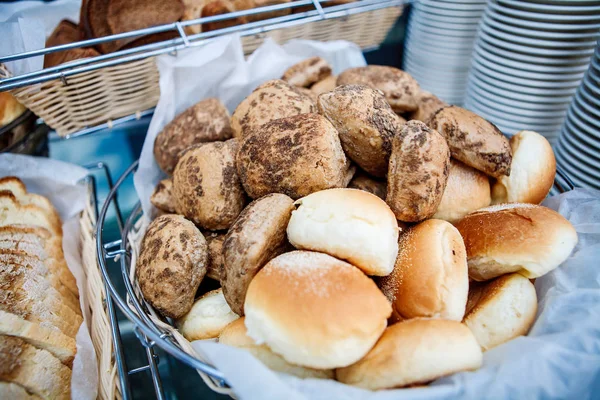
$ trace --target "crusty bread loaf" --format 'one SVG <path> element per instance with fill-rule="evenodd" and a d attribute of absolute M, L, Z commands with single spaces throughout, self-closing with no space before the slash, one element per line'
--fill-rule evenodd
<path fill-rule="evenodd" d="M 310 88 L 311 91 L 318 95 L 327 92 L 331 91 L 335 89 L 337 80 L 337 76 L 332 75 L 328 76 L 328 77 L 313 84 Z"/>
<path fill-rule="evenodd" d="M 428 92 L 423 91 L 418 94 L 417 99 L 418 106 L 417 110 L 410 114 L 409 119 L 419 120 L 423 122 L 427 123 L 434 114 L 440 109 L 449 105 L 433 94 Z"/>
<path fill-rule="evenodd" d="M 474 113 L 456 106 L 448 106 L 437 111 L 431 118 L 428 123 L 431 128 L 436 130 L 446 138 L 451 151 L 452 157 L 493 177 L 499 177 L 503 175 L 510 176 L 512 155 L 508 140 L 496 126 Z"/>
<path fill-rule="evenodd" d="M 180 156 L 189 147 L 200 143 L 226 140 L 232 137 L 229 112 L 217 98 L 207 98 L 188 108 L 173 119 L 157 136 L 154 143 L 154 156 L 160 168 L 168 174 L 172 174 Z"/>
<path fill-rule="evenodd" d="M 241 11 L 256 8 L 270 6 L 278 4 L 283 4 L 288 3 L 292 0 L 232 0 L 234 7 L 236 11 Z M 291 13 L 290 8 L 284 8 L 284 9 L 248 15 L 246 17 L 249 22 L 253 22 L 287 15 Z"/>
<path fill-rule="evenodd" d="M 484 351 L 488 350 L 517 337 L 526 334 L 534 323 L 537 310 L 537 297 L 534 285 L 525 277 L 517 273 L 507 274 L 488 282 L 478 284 L 474 282 L 469 292 L 469 310 L 463 321 L 471 330 Z"/>
<path fill-rule="evenodd" d="M 245 301 L 246 325 L 250 337 L 258 344 L 266 344 L 276 353 L 282 355 L 287 362 L 312 368 L 325 369 L 347 366 L 361 359 L 376 342 L 386 327 L 386 321 L 391 312 L 389 302 L 372 281 L 358 269 L 349 264 L 322 253 L 299 251 L 281 254 L 269 262 L 255 277 L 250 284 Z"/>
<path fill-rule="evenodd" d="M 370 174 L 379 177 L 385 177 L 388 169 L 389 159 L 392 148 L 392 137 L 399 135 L 405 121 L 395 114 L 380 92 L 366 85 L 342 85 L 329 92 L 320 95 L 317 104 L 320 113 L 326 117 L 338 131 L 342 147 L 349 158 Z"/>
<path fill-rule="evenodd" d="M 76 340 L 54 329 L 44 326 L 44 323 L 38 323 L 30 322 L 15 314 L 0 310 L 0 335 L 4 335 L 17 337 L 34 346 L 39 349 L 43 349 L 49 352 L 67 366 L 71 367 L 76 351 Z"/>
<path fill-rule="evenodd" d="M 156 0 L 152 1 L 144 0 L 108 0 L 108 4 L 106 18 L 108 24 L 113 34 L 132 31 L 159 25 L 169 24 L 180 20 L 183 14 L 183 3 L 179 0 Z"/>
<path fill-rule="evenodd" d="M 150 197 L 150 202 L 158 209 L 164 212 L 169 213 L 175 213 L 175 209 L 174 200 L 172 192 L 173 182 L 171 178 L 160 181 L 156 186 L 154 191 Z"/>
<path fill-rule="evenodd" d="M 464 217 L 457 225 L 466 245 L 470 278 L 479 281 L 488 280 L 507 273 L 518 272 L 528 278 L 539 277 L 556 268 L 570 255 L 578 240 L 577 233 L 569 221 L 556 212 L 548 208 L 529 204 L 512 203 L 493 206 L 479 210 Z"/>
<path fill-rule="evenodd" d="M 259 345 L 251 338 L 247 334 L 247 330 L 244 322 L 245 316 L 229 324 L 221 333 L 219 337 L 219 343 L 246 350 L 270 369 L 274 371 L 281 372 L 304 379 L 309 378 L 334 379 L 334 370 L 330 369 L 316 369 L 308 368 L 288 363 L 284 358 L 270 350 L 265 344 Z"/>
<path fill-rule="evenodd" d="M 373 194 L 382 199 L 385 200 L 386 195 L 387 191 L 387 186 L 385 181 L 381 181 L 377 180 L 365 173 L 361 171 L 357 171 L 348 185 L 348 188 L 352 188 L 366 191 Z"/>
<path fill-rule="evenodd" d="M 50 353 L 42 349 L 38 349 L 18 338 L 0 335 L 0 376 L 0 380 L 17 384 L 31 393 L 45 399 L 70 400 L 70 392 L 71 370 L 63 364 Z"/>
<path fill-rule="evenodd" d="M 337 79 L 337 85 L 356 84 L 361 84 L 370 86 L 381 91 L 393 110 L 400 113 L 416 110 L 418 106 L 417 97 L 420 91 L 418 84 L 414 78 L 404 71 L 396 68 L 387 66 L 370 65 L 363 67 L 351 68 L 346 70 L 339 75 Z"/>
<path fill-rule="evenodd" d="M 0 290 L 2 298 L 0 298 L 0 309 L 20 316 L 28 321 L 42 324 L 46 323 L 58 329 L 68 336 L 75 337 L 83 319 L 64 303 L 64 299 L 35 269 L 34 263 L 24 257 L 18 258 L 0 254 Z"/>
<path fill-rule="evenodd" d="M 361 190 L 343 188 L 320 191 L 299 199 L 294 203 L 296 207 L 287 227 L 287 233 L 290 243 L 299 249 L 323 252 L 348 262 L 359 268 L 367 275 L 386 276 L 392 271 L 398 252 L 398 238 L 399 230 L 394 214 L 383 200 L 372 194 Z"/>
<path fill-rule="evenodd" d="M 78 25 L 68 20 L 61 20 L 46 41 L 45 47 L 52 47 L 76 42 L 82 40 L 84 35 Z M 91 47 L 89 48 L 77 48 L 46 54 L 44 57 L 44 68 L 49 68 L 60 64 L 79 59 L 98 56 L 101 54 L 98 51 Z"/>
<path fill-rule="evenodd" d="M 21 115 L 26 109 L 22 104 L 17 101 L 15 97 L 8 92 L 0 92 L 0 127 L 7 125 Z"/>
<path fill-rule="evenodd" d="M 202 13 L 203 7 L 211 0 L 182 0 L 184 11 L 182 17 L 182 21 L 186 21 L 191 20 L 198 19 L 202 17 Z M 190 35 L 193 34 L 197 34 L 201 32 L 202 28 L 201 24 L 186 26 L 185 29 L 186 33 Z"/>
<path fill-rule="evenodd" d="M 377 284 L 392 303 L 394 320 L 427 317 L 461 321 L 465 313 L 469 284 L 465 246 L 458 230 L 448 222 L 434 219 L 430 219 L 410 228 L 400 237 L 398 255 L 393 272 L 389 275 L 378 279 Z"/>
<path fill-rule="evenodd" d="M 387 190 L 386 201 L 396 216 L 398 220 L 408 222 L 418 222 L 434 215 L 441 201 L 447 182 L 450 163 L 450 152 L 445 140 L 437 131 L 430 129 L 421 121 L 413 120 L 405 124 L 400 134 L 393 137 L 391 154 L 387 179 Z"/>
<path fill-rule="evenodd" d="M 286 117 L 294 116 L 299 114 L 316 112 L 316 106 L 312 100 L 307 96 L 301 93 L 288 83 L 281 80 L 270 80 L 260 85 L 247 97 L 238 105 L 233 114 L 231 120 L 231 126 L 233 130 L 233 135 L 239 138 L 243 137 L 253 130 L 270 121 Z"/>
<path fill-rule="evenodd" d="M 392 388 L 427 383 L 440 377 L 467 370 L 475 370 L 482 365 L 482 354 L 475 338 L 466 326 L 456 321 L 417 318 L 398 323 L 387 328 L 375 346 L 363 359 L 348 367 L 336 370 L 336 376 L 340 382 L 373 390 Z"/>
<path fill-rule="evenodd" d="M 283 252 L 287 248 L 286 229 L 294 207 L 292 199 L 283 194 L 270 194 L 253 202 L 243 211 L 227 233 L 222 249 L 224 265 L 220 280 L 225 297 L 233 312 L 239 315 L 244 315 L 244 302 L 249 284 L 258 271 L 270 260 Z"/>
<path fill-rule="evenodd" d="M 233 138 L 225 142 L 213 142 L 199 144 L 185 152 L 180 159 L 173 173 L 173 194 L 175 201 L 175 207 L 178 213 L 183 215 L 204 229 L 213 230 L 228 229 L 243 209 L 246 202 L 246 197 L 235 169 L 235 157 L 238 147 L 237 141 Z"/>
<path fill-rule="evenodd" d="M 433 217 L 455 223 L 471 212 L 490 205 L 491 201 L 489 178 L 483 173 L 456 160 L 451 159 L 449 173 L 447 183 L 440 203 Z"/>
<path fill-rule="evenodd" d="M 225 327 L 233 321 L 240 317 L 231 310 L 224 297 L 222 289 L 220 288 L 206 293 L 196 300 L 188 313 L 176 321 L 176 326 L 184 337 L 190 341 L 206 339 L 217 338 Z"/>
<path fill-rule="evenodd" d="M 293 65 L 285 71 L 281 79 L 292 85 L 307 88 L 313 84 L 322 80 L 330 76 L 332 72 L 332 67 L 322 58 L 317 56 L 313 56 Z"/>
<path fill-rule="evenodd" d="M 78 297 L 78 290 L 76 281 L 65 262 L 62 247 L 62 241 L 60 237 L 54 236 L 45 228 L 21 225 L 8 225 L 0 227 L 0 241 L 5 241 L 17 243 L 16 250 L 28 251 L 32 251 L 34 256 L 44 260 L 49 259 L 48 265 L 58 277 L 63 285 L 67 287 L 71 293 Z"/>
<path fill-rule="evenodd" d="M 220 282 L 222 272 L 224 267 L 223 244 L 226 238 L 226 234 L 214 232 L 203 232 L 207 243 L 208 255 L 207 273 L 206 274 L 207 277 Z"/>
<path fill-rule="evenodd" d="M 158 217 L 150 223 L 142 241 L 135 271 L 138 282 L 144 298 L 162 314 L 172 318 L 180 318 L 191 309 L 196 291 L 206 273 L 207 251 L 206 241 L 201 233 L 192 222 L 179 215 L 169 214 Z"/>
<path fill-rule="evenodd" d="M 236 11 L 234 3 L 229 0 L 213 0 L 207 2 L 202 8 L 200 17 L 205 18 L 219 15 L 232 13 Z M 244 24 L 248 23 L 248 18 L 245 16 L 238 16 L 238 17 L 216 21 L 203 23 L 201 28 L 203 32 L 206 32 Z"/>
<path fill-rule="evenodd" d="M 518 131 L 510 140 L 512 155 L 511 172 L 510 176 L 502 176 L 494 183 L 492 190 L 493 204 L 506 203 L 527 203 L 540 204 L 548 194 L 553 185 L 556 172 L 556 162 L 551 145 L 545 137 L 533 131 Z"/>
<path fill-rule="evenodd" d="M 57 224 L 47 213 L 44 209 L 32 204 L 22 205 L 11 192 L 4 190 L 0 192 L 0 226 L 15 225 L 27 225 L 44 228 L 62 239 L 62 226 Z"/>
<path fill-rule="evenodd" d="M 239 177 L 248 195 L 255 199 L 270 193 L 283 193 L 296 199 L 317 191 L 337 187 L 345 187 L 347 183 L 347 173 L 349 165 L 339 140 L 338 133 L 326 118 L 318 114 L 303 114 L 272 121 L 242 138 L 236 161 L 236 165 Z"/>
<path fill-rule="evenodd" d="M 27 390 L 18 384 L 0 381 L 0 398 L 4 399 L 19 400 L 41 400 L 42 398 L 34 394 L 27 392 Z"/>

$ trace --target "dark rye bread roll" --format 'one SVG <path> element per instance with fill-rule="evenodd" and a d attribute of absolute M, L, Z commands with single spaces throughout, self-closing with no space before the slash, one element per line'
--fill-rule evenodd
<path fill-rule="evenodd" d="M 380 92 L 365 85 L 342 85 L 329 92 L 320 95 L 317 104 L 320 113 L 326 117 L 338 131 L 342 146 L 347 156 L 355 162 L 364 170 L 373 176 L 384 177 L 387 173 L 392 144 L 392 138 L 399 134 L 405 121 L 395 113 Z"/>
<path fill-rule="evenodd" d="M 192 306 L 197 289 L 206 274 L 207 252 L 206 242 L 202 234 L 193 223 L 178 215 L 170 214 L 158 217 L 149 225 L 141 244 L 139 258 L 136 265 L 136 276 L 144 298 L 164 316 L 172 318 L 179 318 L 186 314 Z"/>
<path fill-rule="evenodd" d="M 220 279 L 227 302 L 235 314 L 244 315 L 244 302 L 249 284 L 253 278 L 264 265 L 273 258 L 284 252 L 288 245 L 286 235 L 286 229 L 294 207 L 292 199 L 283 194 L 270 194 L 253 202 L 243 211 L 227 233 L 222 250 L 224 263 Z"/>
<path fill-rule="evenodd" d="M 176 211 L 204 229 L 211 230 L 219 230 L 228 229 L 243 209 L 246 203 L 246 197 L 235 169 L 235 155 L 238 147 L 236 138 L 223 142 L 202 143 L 187 150 L 182 156 L 176 166 L 173 175 L 173 193 Z"/>
<path fill-rule="evenodd" d="M 444 138 L 436 131 L 429 128 L 421 121 L 413 120 L 405 124 L 400 134 L 394 137 L 387 179 L 387 190 L 386 201 L 396 216 L 398 220 L 406 222 L 417 222 L 431 217 L 436 211 L 441 201 L 447 182 L 450 164 L 450 152 Z"/>
<path fill-rule="evenodd" d="M 345 187 L 349 180 L 348 175 L 349 164 L 344 153 L 336 130 L 326 118 L 318 114 L 301 114 L 295 116 L 274 120 L 253 131 L 242 139 L 236 159 L 236 165 L 239 177 L 248 195 L 253 198 L 258 198 L 270 193 L 283 193 L 296 199 L 317 191 L 337 187 Z"/>
<path fill-rule="evenodd" d="M 207 98 L 190 107 L 175 117 L 157 136 L 154 143 L 154 156 L 160 168 L 168 174 L 172 174 L 176 164 L 183 151 L 193 145 L 205 142 L 220 141 L 226 140 L 232 137 L 229 112 L 217 98 Z"/>
<path fill-rule="evenodd" d="M 356 84 L 363 84 L 379 90 L 383 93 L 386 99 L 394 111 L 400 113 L 416 110 L 418 106 L 417 97 L 420 91 L 417 81 L 404 71 L 396 68 L 387 66 L 370 65 L 364 67 L 350 68 L 340 74 L 337 79 L 337 85 Z"/>
<path fill-rule="evenodd" d="M 428 124 L 431 128 L 436 130 L 446 138 L 453 158 L 458 160 L 493 177 L 497 178 L 503 175 L 510 176 L 512 155 L 509 141 L 496 126 L 472 112 L 456 106 L 450 106 L 438 110 L 431 118 Z"/>
<path fill-rule="evenodd" d="M 321 57 L 316 56 L 304 60 L 292 66 L 285 71 L 281 79 L 292 85 L 307 88 L 313 84 L 326 78 L 332 74 L 332 67 Z"/>
<path fill-rule="evenodd" d="M 233 114 L 231 120 L 231 126 L 235 137 L 242 138 L 251 131 L 270 121 L 305 113 L 313 113 L 317 111 L 316 106 L 311 98 L 302 93 L 288 83 L 281 80 L 270 80 L 260 85 L 247 97 L 238 105 Z"/>

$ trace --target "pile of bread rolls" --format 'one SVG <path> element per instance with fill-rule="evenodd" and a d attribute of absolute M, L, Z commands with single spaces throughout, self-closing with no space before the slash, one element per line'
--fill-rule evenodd
<path fill-rule="evenodd" d="M 302 377 L 327 378 L 373 390 L 422 384 L 455 372 L 476 369 L 482 364 L 482 352 L 528 332 L 535 318 L 538 303 L 532 280 L 561 265 L 577 244 L 577 234 L 568 221 L 554 211 L 538 205 L 547 195 L 554 181 L 555 160 L 548 142 L 536 132 L 522 131 L 508 140 L 494 125 L 468 110 L 446 104 L 431 94 L 422 92 L 414 78 L 400 70 L 380 65 L 349 69 L 336 77 L 324 59 L 313 57 L 289 68 L 280 80 L 264 82 L 239 104 L 231 117 L 218 99 L 205 99 L 177 116 L 155 137 L 154 152 L 158 165 L 170 177 L 160 182 L 150 200 L 163 213 L 150 224 L 142 243 L 135 274 L 145 299 L 166 317 L 170 317 L 188 340 L 216 338 L 222 343 L 248 350 L 268 367 Z M 219 282 L 220 288 L 204 294 L 196 292 L 205 275 Z"/>
<path fill-rule="evenodd" d="M 57 212 L 47 198 L 27 192 L 26 187 L 20 179 L 11 176 L 0 178 L 0 399 L 70 399 L 71 368 L 76 351 L 76 335 L 83 320 L 79 302 L 77 285 L 65 262 L 62 246 L 62 225 Z"/>

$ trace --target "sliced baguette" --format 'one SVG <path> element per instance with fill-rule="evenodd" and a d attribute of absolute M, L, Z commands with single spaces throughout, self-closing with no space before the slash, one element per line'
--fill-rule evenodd
<path fill-rule="evenodd" d="M 42 279 L 46 280 L 60 295 L 65 304 L 77 314 L 81 316 L 81 311 L 78 298 L 64 286 L 57 275 L 48 267 L 48 263 L 44 263 L 41 259 L 34 254 L 31 254 L 18 249 L 14 249 L 14 245 L 10 243 L 0 241 L 0 264 L 5 262 L 28 266 L 34 274 L 38 275 Z M 28 246 L 32 252 L 35 248 L 34 246 Z"/>
<path fill-rule="evenodd" d="M 44 399 L 70 400 L 70 390 L 71 370 L 51 354 L 44 350 L 38 349 L 19 338 L 0 335 L 0 370 L 0 380 L 18 384 L 30 392 Z"/>
<path fill-rule="evenodd" d="M 58 292 L 51 287 L 47 281 L 33 272 L 30 266 L 1 261 L 0 266 L 0 309 L 20 316 L 26 320 L 55 327 L 70 337 L 75 337 L 83 318 L 65 305 L 63 299 Z"/>
<path fill-rule="evenodd" d="M 45 327 L 37 323 L 29 322 L 17 315 L 0 310 L 0 334 L 10 336 L 18 337 L 37 348 L 46 350 L 52 354 L 64 364 L 71 367 L 76 351 L 76 343 L 75 339 L 67 336 L 53 329 Z"/>
<path fill-rule="evenodd" d="M 42 398 L 34 394 L 30 394 L 27 390 L 18 384 L 0 381 L 0 399 L 23 400 L 37 400 Z"/>
<path fill-rule="evenodd" d="M 62 239 L 62 229 L 61 225 L 57 225 L 47 214 L 43 209 L 36 205 L 30 204 L 26 205 L 20 204 L 15 195 L 11 191 L 2 190 L 0 193 L 0 226 L 13 225 L 30 225 L 47 229 L 53 234 L 58 236 Z"/>

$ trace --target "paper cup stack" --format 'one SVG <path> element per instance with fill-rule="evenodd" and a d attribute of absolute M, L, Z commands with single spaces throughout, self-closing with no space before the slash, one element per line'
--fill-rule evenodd
<path fill-rule="evenodd" d="M 600 1 L 552 0 L 491 0 L 482 18 L 473 56 L 471 73 L 469 77 L 465 107 L 492 121 L 506 134 L 511 135 L 522 129 L 535 130 L 554 142 L 557 138 L 572 97 L 575 93 L 588 66 L 600 33 Z"/>
<path fill-rule="evenodd" d="M 451 104 L 462 105 L 464 99 L 474 43 L 477 35 L 477 28 L 485 7 L 486 0 L 421 0 L 413 3 L 408 26 L 403 68 L 417 79 L 423 89 L 435 94 L 442 99 Z"/>
<path fill-rule="evenodd" d="M 568 174 L 575 184 L 600 189 L 600 40 L 597 45 L 595 53 L 588 70 L 570 105 L 555 151 L 558 163 Z"/>

